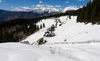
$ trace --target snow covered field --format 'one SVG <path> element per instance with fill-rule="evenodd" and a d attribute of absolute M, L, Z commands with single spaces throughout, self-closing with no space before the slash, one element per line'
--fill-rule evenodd
<path fill-rule="evenodd" d="M 35 46 L 29 45 L 18 43 L 3 43 L 5 44 L 0 44 L 0 61 L 100 61 L 100 43 L 96 43 L 84 44 L 70 44 L 66 45 L 62 44 L 57 45 L 53 44 L 55 45 L 47 45 L 37 46 L 37 45 Z"/>
<path fill-rule="evenodd" d="M 53 37 L 44 37 L 43 36 L 46 31 L 47 31 L 47 27 L 48 28 L 53 24 L 55 24 L 55 20 L 52 18 L 44 20 L 46 19 L 44 19 L 38 23 L 37 24 L 37 25 L 41 25 L 41 24 L 45 23 L 45 25 L 46 27 L 40 30 L 34 34 L 31 35 L 24 40 L 22 41 L 29 41 L 30 44 L 34 43 L 33 42 L 37 43 L 37 39 L 38 40 L 43 37 L 46 40 L 49 41 L 45 44 L 41 45 L 31 45 L 19 43 L 1 43 L 0 46 L 0 61 L 100 61 L 100 25 L 93 25 L 89 24 L 85 25 L 84 23 L 76 23 L 76 18 L 78 17 L 74 16 L 70 17 L 73 19 L 68 19 L 67 16 L 63 16 L 59 18 L 63 24 L 64 25 L 60 26 L 58 25 L 54 32 L 57 35 Z M 66 19 L 67 17 L 67 21 Z"/>
<path fill-rule="evenodd" d="M 48 38 L 50 37 L 44 37 L 44 40 L 45 38 L 48 42 L 47 43 L 62 42 L 64 42 L 65 38 L 67 42 L 79 42 L 94 41 L 100 41 L 100 25 L 91 25 L 90 23 L 86 25 L 83 23 L 77 23 L 76 20 L 77 16 L 72 16 L 71 18 L 73 19 L 68 19 L 67 16 L 63 16 L 59 18 L 61 21 L 61 22 L 65 23 L 61 26 L 58 25 L 54 32 L 56 35 L 57 36 L 52 37 Z M 31 43 L 35 42 L 39 39 L 43 37 L 44 33 L 47 31 L 47 27 L 48 28 L 53 24 L 55 24 L 55 20 L 53 19 L 47 19 L 45 20 L 40 21 L 42 22 L 37 23 L 37 25 L 41 25 L 41 24 L 45 23 L 46 28 L 44 28 L 34 34 L 30 36 L 26 39 L 23 41 L 29 41 Z M 66 19 L 67 17 L 67 21 Z"/>

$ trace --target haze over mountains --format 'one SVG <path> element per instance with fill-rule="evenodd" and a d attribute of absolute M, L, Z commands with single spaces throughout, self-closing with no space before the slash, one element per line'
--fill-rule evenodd
<path fill-rule="evenodd" d="M 48 8 L 44 8 L 46 7 L 32 9 L 20 10 L 13 11 L 5 10 L 0 9 L 0 23 L 10 20 L 17 19 L 21 18 L 19 19 L 33 19 L 39 17 L 52 15 L 56 14 L 63 13 L 76 10 L 79 9 L 75 6 L 70 6 L 68 7 L 67 7 L 64 9 Z"/>

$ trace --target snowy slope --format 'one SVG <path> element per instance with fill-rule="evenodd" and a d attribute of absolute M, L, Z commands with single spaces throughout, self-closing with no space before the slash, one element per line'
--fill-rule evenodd
<path fill-rule="evenodd" d="M 37 43 L 37 40 L 43 37 L 46 40 L 49 41 L 45 44 L 41 45 L 34 45 L 36 44 L 31 45 L 19 43 L 0 43 L 0 61 L 100 61 L 100 25 L 93 25 L 89 24 L 85 25 L 84 23 L 76 23 L 76 20 L 77 16 L 72 16 L 71 18 L 73 19 L 71 19 L 67 18 L 67 17 L 68 16 L 64 16 L 57 18 L 60 19 L 63 24 L 62 26 L 59 26 L 60 22 L 57 26 L 57 27 L 54 32 L 55 32 L 56 36 L 52 37 L 44 37 L 43 36 L 44 34 L 47 30 L 52 24 L 55 24 L 55 20 L 54 18 L 44 19 L 37 23 L 37 25 L 41 25 L 41 24 L 45 23 L 45 25 L 46 27 L 40 30 L 34 34 L 31 35 L 24 40 L 21 41 L 29 41 L 30 44 L 34 43 L 33 42 Z M 68 19 L 66 21 L 66 18 Z M 67 39 L 66 40 L 66 41 L 63 40 Z"/>
<path fill-rule="evenodd" d="M 53 44 L 55 45 L 47 45 L 37 46 L 37 45 L 35 46 L 29 45 L 18 43 L 2 43 L 4 44 L 0 44 L 0 61 L 100 61 L 100 43 L 96 43 L 84 44 L 73 44 L 75 45 L 71 44 L 65 45 L 61 44 L 57 45 Z"/>
<path fill-rule="evenodd" d="M 79 42 L 94 41 L 100 41 L 100 25 L 93 25 L 89 24 L 85 25 L 84 23 L 76 23 L 76 20 L 77 16 L 72 16 L 72 19 L 68 19 L 67 16 L 63 16 L 59 18 L 64 24 L 62 26 L 58 26 L 55 31 L 56 36 L 52 37 L 44 37 L 44 40 L 45 38 L 48 42 L 49 43 L 60 42 L 64 42 L 65 38 L 67 41 L 68 42 Z M 37 23 L 37 25 L 41 25 L 41 24 L 45 23 L 46 27 L 47 28 L 44 28 L 40 30 L 34 34 L 25 39 L 24 41 L 29 41 L 31 43 L 35 42 L 39 39 L 43 37 L 44 33 L 48 30 L 46 29 L 48 28 L 53 24 L 55 24 L 55 20 L 53 19 L 48 19 L 44 20 L 44 18 L 41 22 Z M 67 17 L 68 20 L 66 20 Z"/>

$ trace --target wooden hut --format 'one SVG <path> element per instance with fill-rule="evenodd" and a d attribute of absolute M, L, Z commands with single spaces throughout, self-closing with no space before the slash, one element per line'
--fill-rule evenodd
<path fill-rule="evenodd" d="M 44 32 L 46 33 L 42 36 L 47 37 L 51 37 L 55 36 L 55 33 L 51 33 L 50 31 L 46 31 L 48 32 Z"/>

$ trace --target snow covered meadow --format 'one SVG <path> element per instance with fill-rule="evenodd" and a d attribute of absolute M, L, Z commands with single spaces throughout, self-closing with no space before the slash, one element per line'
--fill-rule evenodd
<path fill-rule="evenodd" d="M 21 43 L 20 42 L 18 43 L 1 43 L 0 46 L 0 61 L 100 61 L 100 51 L 99 53 L 100 49 L 100 25 L 91 25 L 90 23 L 86 25 L 83 23 L 78 23 L 76 22 L 77 16 L 71 16 L 71 19 L 68 18 L 66 17 L 68 16 L 63 16 L 58 18 L 63 23 L 62 26 L 59 26 L 60 23 L 59 22 L 56 29 L 55 27 L 55 32 L 54 30 L 55 36 L 53 37 L 43 37 L 44 34 L 47 30 L 52 24 L 55 24 L 55 22 L 54 18 L 44 19 L 37 23 L 37 25 L 41 25 L 41 24 L 45 23 L 45 28 L 44 28 L 40 30 L 34 34 L 31 35 L 24 40 L 21 41 L 29 41 L 30 45 Z M 37 40 L 41 39 L 39 38 L 43 38 L 48 41 L 46 42 L 48 43 L 41 45 L 37 45 Z M 65 19 L 67 18 L 67 20 Z"/>
<path fill-rule="evenodd" d="M 90 23 L 86 25 L 83 23 L 78 23 L 76 22 L 77 16 L 72 16 L 70 20 L 69 18 L 66 17 L 68 16 L 63 16 L 59 18 L 57 18 L 63 23 L 62 26 L 58 26 L 60 25 L 58 23 L 57 27 L 54 32 L 56 35 L 57 36 L 51 37 L 44 37 L 44 40 L 45 38 L 48 42 L 47 43 L 62 42 L 64 42 L 65 38 L 67 42 L 80 42 L 95 41 L 100 41 L 100 25 L 91 25 L 91 23 Z M 34 34 L 30 36 L 24 40 L 22 41 L 29 41 L 31 43 L 35 42 L 40 38 L 42 38 L 44 34 L 47 30 L 47 28 L 48 28 L 53 24 L 55 24 L 55 20 L 53 19 L 47 19 L 45 20 L 46 19 L 42 20 L 42 21 L 37 23 L 37 25 L 41 25 L 41 24 L 45 23 L 45 25 L 46 27 L 40 30 Z M 65 19 L 67 18 L 67 20 Z"/>

